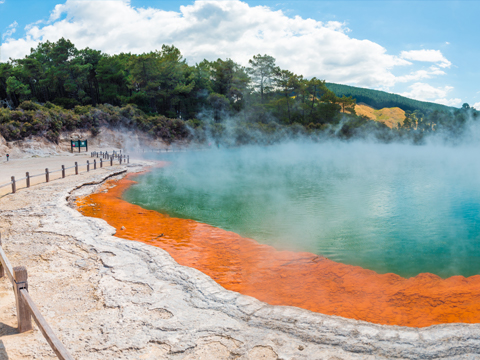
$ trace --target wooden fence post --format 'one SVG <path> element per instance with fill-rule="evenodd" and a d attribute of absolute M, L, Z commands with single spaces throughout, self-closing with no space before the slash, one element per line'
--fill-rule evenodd
<path fill-rule="evenodd" d="M 75 162 L 75 172 L 77 176 L 78 174 L 78 164 L 79 163 Z"/>
<path fill-rule="evenodd" d="M 113 156 L 111 156 L 110 159 L 110 166 L 113 166 Z"/>
<path fill-rule="evenodd" d="M 30 177 L 29 172 L 26 172 L 26 187 L 29 188 L 30 186 Z"/>
<path fill-rule="evenodd" d="M 47 167 L 45 170 L 46 180 L 46 182 L 49 182 L 49 172 Z"/>
<path fill-rule="evenodd" d="M 104 159 L 100 158 L 100 168 L 104 167 L 103 166 L 103 160 Z"/>
<path fill-rule="evenodd" d="M 16 300 L 17 317 L 18 329 L 20 333 L 32 330 L 31 314 L 27 307 L 27 305 L 24 300 L 20 293 L 20 290 L 24 289 L 28 291 L 28 278 L 27 269 L 23 266 L 13 267 L 13 275 L 15 282 L 14 289 Z"/>
<path fill-rule="evenodd" d="M 122 164 L 122 156 L 119 156 L 119 164 Z"/>
<path fill-rule="evenodd" d="M 90 164 L 88 159 L 87 161 L 87 172 L 91 171 L 90 170 Z"/>
<path fill-rule="evenodd" d="M 62 178 L 65 178 L 65 167 L 66 166 L 62 165 Z"/>
<path fill-rule="evenodd" d="M 94 170 L 97 168 L 96 163 L 96 159 L 94 159 Z"/>
<path fill-rule="evenodd" d="M 15 177 L 13 176 L 11 176 L 12 188 L 12 193 L 16 193 L 16 186 Z"/>

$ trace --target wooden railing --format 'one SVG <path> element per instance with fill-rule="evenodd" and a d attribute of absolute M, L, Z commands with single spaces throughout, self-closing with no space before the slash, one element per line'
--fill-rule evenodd
<path fill-rule="evenodd" d="M 211 150 L 213 147 L 207 147 L 203 148 L 192 148 L 184 149 L 176 148 L 172 149 L 168 148 L 163 149 L 141 148 L 130 149 L 129 151 L 133 153 L 139 154 L 158 153 L 172 153 L 187 152 L 204 151 Z M 107 158 L 112 157 L 115 159 L 122 159 L 127 162 L 129 161 L 129 155 L 122 154 L 122 150 L 117 151 L 113 150 L 110 152 L 107 151 L 103 152 L 91 152 L 91 157 L 102 158 Z"/>
<path fill-rule="evenodd" d="M 18 331 L 22 333 L 33 329 L 32 324 L 32 317 L 45 338 L 59 359 L 64 360 L 73 360 L 73 358 L 69 353 L 48 324 L 36 306 L 28 291 L 28 274 L 25 266 L 12 267 L 3 249 L 0 235 L 0 278 L 6 275 L 12 284 L 16 301 Z"/>
<path fill-rule="evenodd" d="M 114 159 L 118 159 L 121 164 L 123 159 L 123 162 L 129 163 L 129 155 L 122 154 L 120 150 L 120 152 L 113 151 L 109 154 L 106 150 L 105 152 L 91 152 L 91 157 L 94 157 L 102 159 L 109 159 L 113 158 Z"/>
<path fill-rule="evenodd" d="M 16 194 L 18 182 L 25 180 L 26 187 L 29 188 L 31 185 L 31 179 L 37 177 L 41 176 L 45 176 L 45 182 L 50 182 L 50 175 L 59 172 L 62 174 L 62 178 L 66 178 L 66 170 L 75 168 L 75 175 L 79 175 L 79 166 L 87 166 L 86 167 L 88 173 L 93 165 L 93 170 L 97 169 L 97 164 L 101 169 L 105 166 L 113 166 L 115 159 L 121 165 L 123 160 L 123 162 L 129 163 L 129 156 L 125 156 L 125 159 L 123 156 L 117 157 L 111 156 L 104 161 L 103 156 L 98 162 L 95 158 L 92 163 L 88 159 L 85 165 L 80 164 L 80 165 L 76 161 L 74 166 L 69 167 L 61 166 L 61 169 L 50 171 L 47 167 L 44 173 L 34 175 L 30 175 L 30 173 L 26 171 L 26 176 L 16 180 L 15 176 L 11 176 L 11 181 L 5 184 L 0 185 L 0 188 L 11 186 L 11 192 Z"/>
<path fill-rule="evenodd" d="M 12 283 L 16 301 L 18 331 L 22 333 L 33 329 L 32 324 L 32 317 L 45 338 L 59 359 L 64 360 L 73 360 L 73 358 L 68 352 L 64 346 L 56 336 L 36 306 L 28 291 L 28 275 L 26 267 L 22 266 L 12 267 L 2 247 L 1 234 L 0 235 L 0 278 L 4 278 L 5 274 Z M 79 165 L 76 161 L 74 166 L 68 167 L 62 165 L 60 169 L 51 171 L 47 167 L 44 173 L 33 175 L 26 171 L 26 177 L 17 180 L 13 175 L 10 182 L 6 184 L 0 185 L 0 188 L 8 186 L 12 186 L 12 193 L 17 193 L 17 182 L 25 180 L 27 189 L 31 186 L 31 179 L 40 176 L 45 176 L 45 182 L 50 182 L 50 175 L 57 172 L 61 172 L 62 178 L 66 178 L 66 170 L 75 168 L 75 175 L 79 175 Z M 129 164 L 129 156 L 116 154 L 107 156 L 103 153 L 98 163 L 100 169 L 108 165 L 113 166 L 114 159 L 119 161 L 120 165 L 123 161 Z M 88 159 L 85 164 L 88 173 L 92 165 L 94 170 L 97 169 L 97 161 L 95 158 L 91 164 Z"/>

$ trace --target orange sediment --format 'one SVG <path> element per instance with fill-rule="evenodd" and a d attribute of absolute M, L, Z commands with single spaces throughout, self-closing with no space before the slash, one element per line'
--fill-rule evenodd
<path fill-rule="evenodd" d="M 457 276 L 444 279 L 432 274 L 423 274 L 407 279 L 394 274 L 381 274 L 356 266 L 341 264 L 311 253 L 280 251 L 234 233 L 191 220 L 175 218 L 131 204 L 121 199 L 122 193 L 135 182 L 128 177 L 116 182 L 111 180 L 105 184 L 110 190 L 78 199 L 77 204 L 82 214 L 103 219 L 118 230 L 116 236 L 126 239 L 135 240 L 164 249 L 180 264 L 198 269 L 209 276 L 226 289 L 254 297 L 269 304 L 294 306 L 329 315 L 334 315 L 381 324 L 420 327 L 444 323 L 480 323 L 480 276 L 465 277 Z"/>

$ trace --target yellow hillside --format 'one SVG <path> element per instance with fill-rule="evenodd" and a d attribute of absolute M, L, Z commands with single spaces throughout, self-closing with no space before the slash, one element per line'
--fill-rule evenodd
<path fill-rule="evenodd" d="M 383 122 L 389 127 L 392 128 L 396 124 L 403 124 L 405 117 L 405 111 L 397 107 L 391 108 L 385 108 L 377 110 L 365 104 L 356 104 L 355 109 L 356 114 L 361 116 L 365 116 L 373 120 Z"/>

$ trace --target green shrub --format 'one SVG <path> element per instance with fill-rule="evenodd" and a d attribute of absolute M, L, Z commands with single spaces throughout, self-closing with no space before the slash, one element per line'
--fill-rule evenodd
<path fill-rule="evenodd" d="M 84 115 L 89 113 L 92 107 L 91 105 L 83 106 L 78 105 L 74 107 L 74 113 L 78 115 Z"/>
<path fill-rule="evenodd" d="M 100 130 L 96 127 L 92 127 L 91 130 L 92 136 L 95 137 L 100 133 Z"/>
<path fill-rule="evenodd" d="M 51 130 L 49 130 L 46 135 L 46 138 L 50 141 L 56 143 L 58 143 L 59 133 L 55 131 Z"/>
<path fill-rule="evenodd" d="M 53 109 L 57 106 L 56 105 L 48 101 L 47 101 L 44 106 L 45 108 L 49 109 Z"/>
<path fill-rule="evenodd" d="M 161 115 L 147 115 L 133 103 L 121 108 L 106 104 L 96 107 L 76 105 L 71 111 L 52 103 L 47 103 L 43 106 L 30 101 L 24 101 L 18 110 L 0 109 L 0 133 L 7 141 L 20 140 L 32 135 L 42 135 L 50 141 L 57 143 L 59 138 L 60 131 L 72 131 L 76 129 L 90 130 L 95 137 L 99 134 L 101 126 L 120 127 L 134 130 L 138 129 L 169 142 L 190 137 L 191 135 L 185 122 L 179 119 L 171 119 Z M 194 119 L 190 124 L 200 127 L 202 122 Z M 205 134 L 201 135 L 195 138 L 205 138 Z"/>
<path fill-rule="evenodd" d="M 28 111 L 35 111 L 40 109 L 41 107 L 40 105 L 35 103 L 32 101 L 23 101 L 19 106 L 19 108 Z"/>

